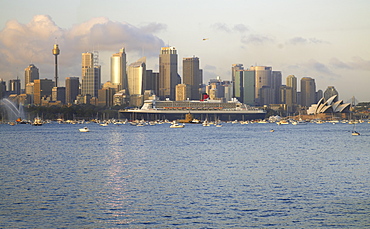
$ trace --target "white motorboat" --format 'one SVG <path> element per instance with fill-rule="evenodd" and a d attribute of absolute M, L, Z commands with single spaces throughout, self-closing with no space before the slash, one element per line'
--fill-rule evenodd
<path fill-rule="evenodd" d="M 89 132 L 90 130 L 86 127 L 79 129 L 80 132 Z"/>
<path fill-rule="evenodd" d="M 172 128 L 184 128 L 185 126 L 186 125 L 175 123 L 174 123 L 169 127 Z"/>

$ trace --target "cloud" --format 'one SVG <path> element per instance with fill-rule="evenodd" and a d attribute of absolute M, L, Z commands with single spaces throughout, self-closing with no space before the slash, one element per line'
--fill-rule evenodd
<path fill-rule="evenodd" d="M 336 68 L 343 69 L 354 69 L 366 71 L 370 71 L 370 61 L 366 60 L 365 60 L 362 58 L 357 56 L 352 58 L 352 61 L 346 62 L 348 63 L 338 60 L 340 59 L 334 58 L 333 57 L 330 61 L 330 65 L 331 65 Z"/>
<path fill-rule="evenodd" d="M 246 36 L 242 36 L 241 38 L 241 42 L 245 44 L 262 44 L 272 42 L 274 42 L 274 39 L 270 37 L 262 35 L 254 34 L 253 34 Z"/>
<path fill-rule="evenodd" d="M 332 76 L 337 76 L 329 67 L 324 64 L 312 59 L 302 65 L 308 69 L 313 70 L 319 73 L 321 73 Z"/>
<path fill-rule="evenodd" d="M 287 44 L 295 45 L 299 45 L 316 44 L 326 44 L 330 43 L 316 38 L 307 38 L 299 37 L 295 37 L 287 41 Z"/>
<path fill-rule="evenodd" d="M 114 53 L 124 46 L 127 52 L 133 52 L 140 53 L 143 49 L 148 57 L 158 55 L 160 47 L 164 46 L 164 41 L 152 34 L 165 29 L 165 25 L 156 23 L 151 23 L 142 27 L 136 27 L 125 22 L 112 21 L 104 17 L 93 18 L 80 24 L 77 24 L 68 29 L 62 28 L 55 24 L 51 17 L 47 15 L 37 15 L 27 24 L 22 24 L 15 20 L 8 21 L 3 30 L 0 31 L 0 54 L 1 60 L 0 65 L 1 73 L 0 77 L 10 79 L 15 77 L 14 73 L 16 68 L 25 69 L 31 62 L 40 68 L 40 77 L 51 77 L 42 73 L 53 73 L 53 59 L 51 51 L 54 43 L 58 43 L 61 51 L 59 58 L 60 67 L 68 72 L 72 72 L 76 75 L 80 74 L 81 53 L 83 52 L 96 50 L 101 51 L 106 51 Z"/>
<path fill-rule="evenodd" d="M 230 26 L 224 23 L 216 23 L 211 26 L 211 27 L 216 30 L 218 31 L 230 33 L 231 32 L 235 32 L 244 33 L 249 31 L 248 27 L 246 25 L 242 24 L 236 24 L 232 26 Z"/>
<path fill-rule="evenodd" d="M 245 25 L 241 24 L 236 24 L 235 26 L 234 24 L 233 30 L 238 32 L 243 33 L 249 31 L 249 30 Z"/>
<path fill-rule="evenodd" d="M 335 68 L 344 69 L 351 69 L 353 68 L 349 65 L 341 61 L 336 58 L 332 58 L 329 63 L 331 65 Z"/>
<path fill-rule="evenodd" d="M 165 31 L 167 29 L 167 25 L 161 23 L 157 23 L 153 22 L 154 23 L 150 23 L 146 25 L 140 27 L 141 30 L 146 32 L 149 33 L 157 33 L 163 31 Z"/>

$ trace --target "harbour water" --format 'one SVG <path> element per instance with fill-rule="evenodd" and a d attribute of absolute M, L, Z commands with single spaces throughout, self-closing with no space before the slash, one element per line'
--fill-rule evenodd
<path fill-rule="evenodd" d="M 361 136 L 351 136 L 353 125 L 337 124 L 278 125 L 274 124 L 225 124 L 220 128 L 213 126 L 191 125 L 178 129 L 171 129 L 168 124 L 139 127 L 128 125 L 110 125 L 103 127 L 96 124 L 73 125 L 52 123 L 41 126 L 21 125 L 0 125 L 0 172 L 1 176 L 0 195 L 0 228 L 220 228 L 269 228 L 370 228 L 370 124 L 364 123 L 356 125 Z M 85 125 L 92 131 L 83 134 L 77 130 Z"/>

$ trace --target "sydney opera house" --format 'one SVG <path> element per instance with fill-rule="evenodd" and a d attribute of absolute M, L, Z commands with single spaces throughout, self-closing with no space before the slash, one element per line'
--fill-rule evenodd
<path fill-rule="evenodd" d="M 308 116 L 309 115 L 314 115 L 319 117 L 323 119 L 327 119 L 327 118 L 335 116 L 336 117 L 346 118 L 347 114 L 349 114 L 351 105 L 350 103 L 343 103 L 343 100 L 338 100 L 338 95 L 335 95 L 329 98 L 330 99 L 325 100 L 325 98 L 321 98 L 317 104 L 313 104 L 307 111 Z"/>

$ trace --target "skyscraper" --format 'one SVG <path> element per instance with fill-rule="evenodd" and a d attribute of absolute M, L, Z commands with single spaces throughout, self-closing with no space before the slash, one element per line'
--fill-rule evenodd
<path fill-rule="evenodd" d="M 338 95 L 335 99 L 334 102 L 338 101 L 339 93 L 338 92 L 335 88 L 334 86 L 327 86 L 329 87 L 325 90 L 324 95 L 325 101 L 326 101 L 331 97 L 335 95 Z M 318 99 L 320 99 L 319 97 Z"/>
<path fill-rule="evenodd" d="M 65 84 L 66 86 L 66 104 L 73 104 L 76 98 L 79 93 L 79 78 L 77 77 L 67 77 L 66 80 Z"/>
<path fill-rule="evenodd" d="M 112 55 L 111 60 L 110 72 L 111 76 L 110 79 L 112 84 L 117 86 L 117 91 L 124 89 L 128 90 L 127 89 L 127 82 L 126 63 L 126 57 L 125 48 L 121 48 L 119 52 Z"/>
<path fill-rule="evenodd" d="M 256 67 L 251 67 L 250 70 L 254 70 L 255 72 L 255 95 L 256 103 L 259 105 L 264 105 L 268 104 L 272 102 L 272 92 L 271 94 L 272 86 L 272 67 L 260 66 L 254 66 Z"/>
<path fill-rule="evenodd" d="M 34 104 L 37 105 L 42 105 L 42 104 L 41 100 L 45 97 L 49 97 L 51 99 L 52 92 L 52 88 L 53 88 L 55 84 L 52 80 L 48 79 L 35 79 L 34 82 Z"/>
<path fill-rule="evenodd" d="M 241 94 L 242 88 L 242 81 L 240 71 L 244 70 L 243 65 L 244 64 L 233 64 L 232 67 L 232 74 L 233 92 L 233 97 L 238 98 L 241 102 L 241 98 L 244 96 Z"/>
<path fill-rule="evenodd" d="M 19 95 L 21 92 L 21 86 L 20 79 L 12 79 L 14 80 L 10 80 L 9 83 L 9 89 L 8 89 L 11 93 Z"/>
<path fill-rule="evenodd" d="M 311 106 L 312 104 L 316 103 L 316 89 L 315 80 L 310 77 L 303 77 L 301 80 L 301 105 L 307 107 Z"/>
<path fill-rule="evenodd" d="M 245 71 L 241 71 L 243 75 L 242 76 L 243 95 L 243 99 L 242 102 L 249 105 L 255 105 L 255 71 L 251 70 L 243 70 Z"/>
<path fill-rule="evenodd" d="M 189 85 L 191 93 L 188 95 L 191 100 L 199 100 L 200 98 L 200 93 L 199 89 L 202 83 L 201 78 L 199 66 L 199 58 L 197 57 L 193 57 L 189 58 L 183 58 L 183 84 Z"/>
<path fill-rule="evenodd" d="M 133 63 L 128 66 L 128 72 L 127 76 L 128 80 L 128 88 L 130 96 L 130 103 L 134 106 L 141 106 L 143 101 L 142 100 L 145 88 L 146 78 L 146 58 L 144 57 Z"/>
<path fill-rule="evenodd" d="M 86 53 L 82 53 L 82 72 L 81 77 L 82 75 L 81 93 L 83 96 L 88 95 L 92 95 L 90 96 L 97 97 L 98 95 L 98 90 L 100 89 L 101 79 L 101 66 L 97 64 L 96 57 L 94 57 L 94 53 L 88 52 Z"/>
<path fill-rule="evenodd" d="M 177 50 L 173 47 L 162 47 L 161 52 L 159 56 L 159 97 L 163 100 L 167 98 L 171 100 L 175 100 L 175 88 L 178 83 Z"/>
<path fill-rule="evenodd" d="M 272 101 L 269 103 L 277 104 L 279 103 L 280 97 L 280 88 L 282 85 L 282 76 L 281 71 L 272 71 L 271 77 L 272 77 L 271 81 L 272 97 Z"/>
<path fill-rule="evenodd" d="M 30 64 L 26 69 L 25 67 L 25 86 L 30 83 L 33 83 L 35 79 L 39 79 L 39 70 L 34 64 Z"/>
<path fill-rule="evenodd" d="M 297 78 L 293 75 L 289 75 L 286 79 L 286 85 L 287 87 L 291 87 L 292 89 L 292 104 L 295 105 L 296 105 L 298 101 L 297 100 Z"/>

